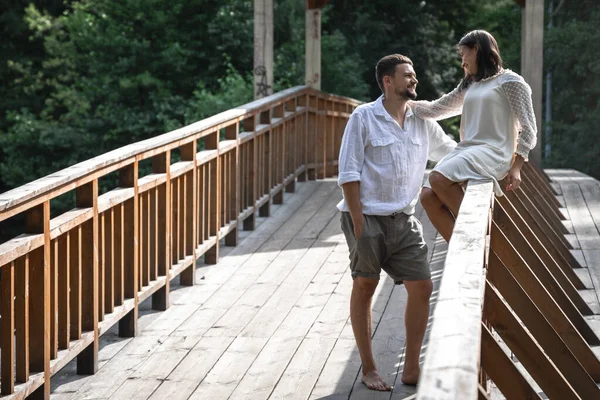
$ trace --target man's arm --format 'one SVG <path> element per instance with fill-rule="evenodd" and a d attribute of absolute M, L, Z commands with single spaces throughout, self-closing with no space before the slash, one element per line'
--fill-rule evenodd
<path fill-rule="evenodd" d="M 361 174 L 364 163 L 364 156 L 365 128 L 359 113 L 354 112 L 351 116 L 346 126 L 341 145 L 338 166 L 338 184 L 343 190 L 345 201 L 350 211 L 354 228 L 355 239 L 358 239 L 362 233 L 364 221 L 360 199 L 360 184 Z"/>
<path fill-rule="evenodd" d="M 446 134 L 438 123 L 434 121 L 425 121 L 428 130 L 429 140 L 429 147 L 428 156 L 429 160 L 437 162 L 441 160 L 444 156 L 453 151 L 458 144 Z"/>
<path fill-rule="evenodd" d="M 360 202 L 360 181 L 354 181 L 342 185 L 345 200 L 350 210 L 352 220 L 354 227 L 354 233 L 356 240 L 360 237 L 362 233 L 364 225 L 364 216 L 362 212 L 362 208 Z"/>

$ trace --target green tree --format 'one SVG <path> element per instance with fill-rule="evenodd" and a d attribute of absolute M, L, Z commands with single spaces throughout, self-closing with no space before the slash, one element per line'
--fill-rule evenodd
<path fill-rule="evenodd" d="M 584 0 L 579 2 L 566 2 L 554 17 L 554 27 L 546 32 L 545 45 L 545 68 L 552 71 L 552 118 L 551 155 L 548 161 L 548 166 L 563 168 L 573 168 L 589 174 L 600 180 L 600 163 L 598 159 L 600 152 L 600 133 L 597 128 L 600 124 L 600 65 L 595 57 L 600 51 L 600 33 L 597 28 L 600 24 L 600 11 L 595 7 L 596 1 Z"/>

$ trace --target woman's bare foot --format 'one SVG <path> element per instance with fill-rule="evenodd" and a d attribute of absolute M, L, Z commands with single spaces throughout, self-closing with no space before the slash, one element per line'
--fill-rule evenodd
<path fill-rule="evenodd" d="M 402 383 L 406 385 L 417 385 L 419 378 L 420 372 L 420 368 L 416 367 L 418 368 L 410 370 L 404 369 L 403 371 L 401 379 Z"/>
<path fill-rule="evenodd" d="M 383 391 L 391 391 L 392 387 L 385 383 L 377 371 L 372 371 L 362 376 L 361 380 L 368 388 L 372 390 Z"/>

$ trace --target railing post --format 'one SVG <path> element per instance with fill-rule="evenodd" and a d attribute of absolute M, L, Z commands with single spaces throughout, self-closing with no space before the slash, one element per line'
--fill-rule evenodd
<path fill-rule="evenodd" d="M 219 257 L 219 241 L 220 219 L 221 190 L 220 179 L 220 168 L 221 158 L 218 154 L 216 158 L 210 162 L 215 164 L 211 168 L 209 163 L 209 207 L 210 213 L 209 236 L 215 237 L 215 245 L 205 253 L 205 264 L 217 264 Z M 219 150 L 219 132 L 217 131 L 207 136 L 205 140 L 205 146 L 207 150 Z"/>
<path fill-rule="evenodd" d="M 317 141 L 317 156 L 318 154 L 317 163 L 317 178 L 324 179 L 327 177 L 327 134 L 328 136 L 327 122 L 328 118 L 327 113 L 327 102 L 324 98 L 320 97 L 318 99 L 318 118 Z"/>
<path fill-rule="evenodd" d="M 229 214 L 235 217 L 236 223 L 234 229 L 225 236 L 225 246 L 237 246 L 239 237 L 239 225 L 240 203 L 240 161 L 239 129 L 239 122 L 236 121 L 236 123 L 225 128 L 225 140 L 236 140 L 236 145 L 234 151 L 233 149 L 234 155 L 232 163 L 228 168 L 233 168 L 233 172 L 232 176 L 233 182 L 228 186 L 233 189 L 233 193 L 228 193 L 228 196 L 232 197 L 229 203 L 230 207 Z"/>
<path fill-rule="evenodd" d="M 253 133 L 253 140 L 247 142 L 246 146 L 250 146 L 248 152 L 248 157 L 250 158 L 247 164 L 249 168 L 247 172 L 247 176 L 251 183 L 245 182 L 243 183 L 247 185 L 248 197 L 252 202 L 253 213 L 244 220 L 242 229 L 251 231 L 255 229 L 256 219 L 256 202 L 258 197 L 257 174 L 257 156 L 256 133 L 256 116 L 249 117 L 243 121 L 243 125 L 244 131 Z"/>
<path fill-rule="evenodd" d="M 85 222 L 82 228 L 81 252 L 82 262 L 81 275 L 82 297 L 81 321 L 83 330 L 93 332 L 93 342 L 77 356 L 77 370 L 79 375 L 94 374 L 98 368 L 98 263 L 99 259 L 98 224 L 98 180 L 93 181 L 76 189 L 76 207 L 81 208 L 90 208 L 94 211 L 92 220 Z"/>
<path fill-rule="evenodd" d="M 267 202 L 259 208 L 259 217 L 266 217 L 270 216 L 271 198 L 270 192 L 272 187 L 272 170 L 270 161 L 271 161 L 270 157 L 272 152 L 273 132 L 271 125 L 272 116 L 271 115 L 271 109 L 264 111 L 259 114 L 259 118 L 260 124 L 268 124 L 269 128 L 267 132 L 263 134 L 264 151 L 260 158 L 263 162 L 263 168 L 262 168 L 264 176 L 260 177 L 265 183 L 265 187 L 268 198 Z M 266 167 L 266 172 L 264 169 Z"/>
<path fill-rule="evenodd" d="M 319 125 L 320 118 L 319 111 L 319 99 L 317 94 L 310 97 L 309 105 L 311 112 L 309 119 L 309 135 L 308 139 L 310 148 L 309 153 L 310 153 L 311 167 L 309 171 L 309 180 L 314 180 L 318 179 L 318 163 L 319 159 L 318 154 L 318 140 L 320 132 Z"/>
<path fill-rule="evenodd" d="M 334 175 L 334 169 L 332 164 L 335 157 L 335 151 L 334 147 L 335 139 L 335 114 L 330 115 L 330 111 L 335 113 L 335 101 L 327 100 L 324 102 L 325 106 L 324 114 L 325 124 L 324 122 L 325 127 L 324 132 L 325 154 L 324 158 L 325 164 L 324 177 L 330 177 Z"/>
<path fill-rule="evenodd" d="M 122 169 L 120 172 L 119 181 L 120 187 L 128 187 L 134 189 L 134 195 L 133 199 L 127 200 L 122 211 L 124 224 L 123 250 L 124 288 L 124 294 L 126 298 L 134 300 L 134 306 L 132 310 L 119 321 L 119 336 L 124 337 L 133 337 L 137 335 L 138 320 L 139 260 L 139 199 L 138 176 L 138 160 Z"/>
<path fill-rule="evenodd" d="M 294 115 L 292 119 L 286 122 L 285 126 L 286 144 L 286 153 L 288 158 L 287 165 L 288 171 L 295 175 L 300 165 L 300 159 L 299 155 L 301 151 L 301 144 L 300 146 L 301 137 L 299 134 L 299 116 L 296 114 L 297 110 L 297 97 L 294 97 L 286 102 L 286 108 L 289 112 L 293 112 Z M 295 192 L 296 175 L 294 179 L 287 185 L 285 189 L 287 193 L 291 193 Z M 289 129 L 290 125 L 292 129 Z"/>
<path fill-rule="evenodd" d="M 297 107 L 304 107 L 304 112 L 301 121 L 300 128 L 301 136 L 300 140 L 301 140 L 300 152 L 299 152 L 301 159 L 300 163 L 305 165 L 305 170 L 298 177 L 298 182 L 305 182 L 308 177 L 309 166 L 308 155 L 308 136 L 309 110 L 308 93 L 306 92 L 298 97 L 298 102 Z"/>
<path fill-rule="evenodd" d="M 181 273 L 180 281 L 183 286 L 194 286 L 195 277 L 195 272 L 197 240 L 197 204 L 196 200 L 197 192 L 197 143 L 195 140 L 181 147 L 181 161 L 193 162 L 193 169 L 180 178 L 186 180 L 184 197 L 185 199 L 185 208 L 184 212 L 185 218 L 185 230 L 183 239 L 185 244 L 184 253 L 184 258 L 191 255 L 193 259 L 192 264 Z"/>
<path fill-rule="evenodd" d="M 281 177 L 281 183 L 285 178 L 285 162 L 286 158 L 285 143 L 285 131 L 284 124 L 283 124 L 271 129 L 271 142 L 275 143 L 271 149 L 270 156 L 271 154 L 271 171 L 275 176 L 271 178 L 271 182 L 270 189 L 272 189 L 274 185 L 279 184 L 278 177 Z M 272 118 L 284 118 L 284 104 L 282 103 L 272 108 Z M 283 204 L 284 198 L 284 190 L 282 189 L 273 196 L 273 204 Z"/>
<path fill-rule="evenodd" d="M 170 165 L 171 152 L 168 149 L 165 153 L 154 156 L 152 160 L 152 172 L 166 174 L 166 182 L 158 188 L 158 198 L 157 202 L 158 218 L 157 224 L 158 248 L 157 262 L 158 276 L 165 277 L 165 285 L 152 295 L 152 309 L 163 311 L 168 308 L 169 304 L 170 279 L 171 253 L 171 206 L 172 202 L 171 197 L 171 188 Z"/>
<path fill-rule="evenodd" d="M 31 299 L 30 304 L 30 367 L 31 372 L 42 372 L 44 376 L 44 383 L 31 395 L 31 399 L 49 399 L 50 393 L 50 265 L 50 204 L 49 200 L 27 211 L 26 231 L 27 233 L 44 235 L 44 246 L 31 253 L 30 260 L 30 271 L 31 275 L 30 286 Z"/>

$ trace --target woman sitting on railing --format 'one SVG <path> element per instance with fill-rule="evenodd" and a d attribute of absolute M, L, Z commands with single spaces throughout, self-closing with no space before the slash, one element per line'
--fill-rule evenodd
<path fill-rule="evenodd" d="M 520 170 L 530 151 L 536 144 L 537 134 L 536 123 L 531 98 L 531 89 L 521 76 L 503 67 L 497 43 L 493 36 L 485 31 L 477 30 L 469 33 L 462 38 L 457 46 L 462 58 L 462 65 L 465 75 L 459 85 L 451 92 L 434 101 L 417 101 L 410 104 L 417 117 L 439 120 L 462 114 L 460 129 L 461 140 L 455 150 L 442 159 L 434 168 L 421 194 L 421 202 L 431 221 L 446 241 L 449 241 L 463 196 L 463 184 L 470 180 L 493 179 L 496 195 L 503 196 L 499 181 L 505 179 L 507 191 L 517 189 L 521 183 Z"/>

